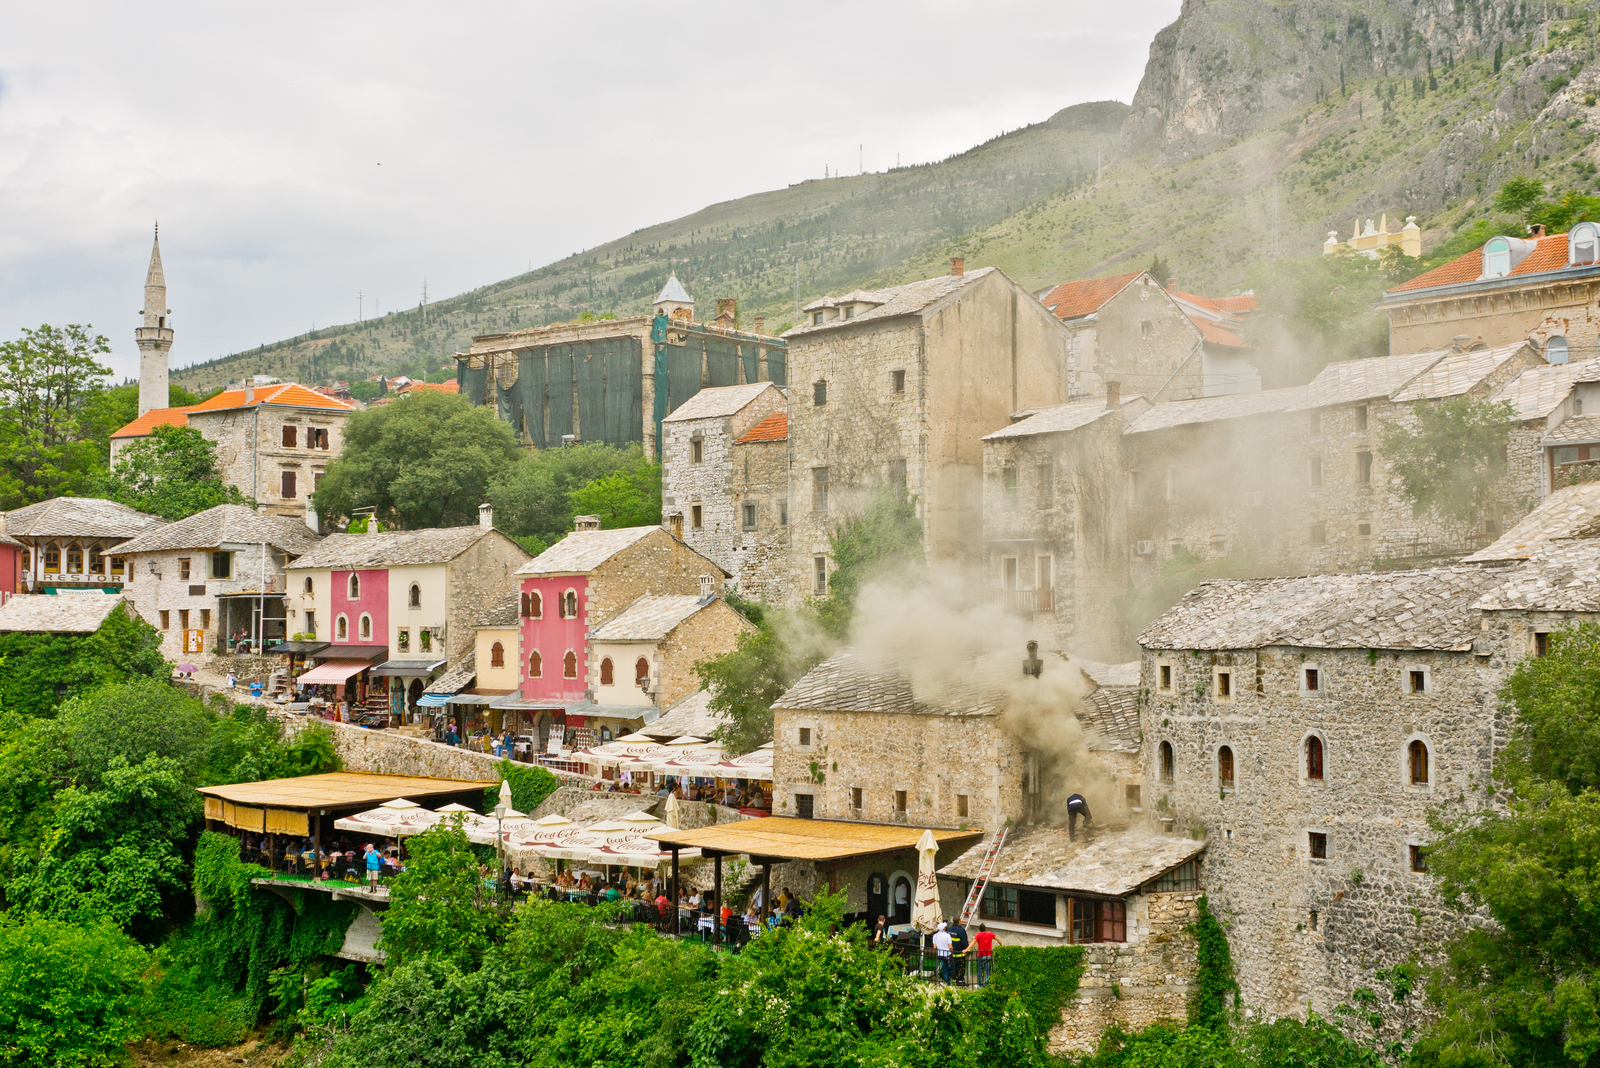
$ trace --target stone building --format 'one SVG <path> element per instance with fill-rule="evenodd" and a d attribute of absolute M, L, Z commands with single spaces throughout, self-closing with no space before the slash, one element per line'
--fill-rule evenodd
<path fill-rule="evenodd" d="M 190 426 L 215 445 L 217 467 L 223 484 L 235 487 L 267 514 L 303 517 L 309 525 L 316 525 L 308 503 L 328 464 L 342 452 L 344 425 L 354 407 L 295 383 L 282 383 L 258 387 L 252 378 L 240 389 L 224 391 L 194 406 L 155 408 L 111 434 L 110 459 L 114 466 L 121 451 L 134 441 L 149 436 L 158 425 Z"/>
<path fill-rule="evenodd" d="M 1065 323 L 1070 335 L 1069 350 L 1080 373 L 1076 394 L 1101 395 L 1110 382 L 1117 382 L 1130 393 L 1142 394 L 1155 403 L 1259 387 L 1259 375 L 1253 383 L 1207 366 L 1209 358 L 1203 332 L 1184 307 L 1174 300 L 1146 270 L 1112 276 L 1078 280 L 1055 285 L 1040 297 L 1042 304 Z"/>
<path fill-rule="evenodd" d="M 519 697 L 499 705 L 519 712 L 518 720 L 543 740 L 592 742 L 599 725 L 590 725 L 585 709 L 600 688 L 601 664 L 591 647 L 590 637 L 601 625 L 646 595 L 721 596 L 728 575 L 722 568 L 658 526 L 601 530 L 595 517 L 578 517 L 579 528 L 520 568 Z M 634 669 L 629 666 L 620 669 L 625 680 Z"/>
<path fill-rule="evenodd" d="M 716 595 L 647 594 L 612 616 L 588 635 L 589 648 L 596 665 L 590 716 L 606 716 L 643 726 L 701 688 L 693 667 L 700 661 L 733 650 L 740 635 L 756 629 L 745 617 Z"/>
<path fill-rule="evenodd" d="M 118 547 L 128 563 L 124 592 L 145 620 L 161 632 L 161 654 L 174 663 L 234 653 L 242 645 L 255 651 L 288 638 L 284 566 L 313 549 L 319 539 L 297 518 L 261 514 L 244 505 L 220 505 L 179 521 L 153 527 Z"/>
<path fill-rule="evenodd" d="M 31 593 L 79 592 L 98 589 L 110 593 L 121 592 L 127 579 L 127 560 L 119 551 L 121 544 L 163 523 L 162 519 L 106 499 L 61 497 L 29 505 L 3 514 L 3 533 L 17 544 L 18 592 Z"/>
<path fill-rule="evenodd" d="M 663 420 L 663 514 L 674 535 L 727 570 L 736 588 L 746 597 L 781 602 L 787 571 L 789 483 L 787 439 L 787 401 L 780 387 L 760 382 L 704 389 Z"/>
<path fill-rule="evenodd" d="M 470 351 L 457 357 L 460 391 L 475 404 L 494 404 L 499 417 L 512 426 L 525 444 L 536 447 L 559 446 L 565 441 L 600 442 L 615 445 L 640 444 L 651 459 L 661 454 L 660 422 L 704 388 L 763 382 L 786 384 L 786 342 L 766 334 L 764 320 L 757 316 L 750 332 L 738 329 L 734 300 L 719 299 L 716 319 L 710 323 L 694 321 L 694 301 L 673 274 L 655 302 L 652 315 L 588 322 L 572 322 L 474 338 Z"/>
<path fill-rule="evenodd" d="M 97 633 L 116 612 L 132 619 L 139 619 L 138 614 L 122 594 L 96 594 L 88 590 L 82 596 L 18 595 L 0 602 L 0 634 L 46 634 L 86 637 Z"/>
<path fill-rule="evenodd" d="M 903 486 L 915 500 L 929 558 L 974 561 L 981 551 L 979 502 L 982 470 L 981 435 L 1006 425 L 1012 411 L 1064 401 L 1081 389 L 1082 372 L 1071 353 L 1069 330 L 1032 296 L 995 267 L 965 272 L 961 260 L 953 260 L 951 274 L 891 288 L 825 298 L 805 305 L 806 321 L 787 332 L 792 398 L 786 423 L 791 464 L 789 598 L 826 594 L 830 530 L 879 482 Z"/>
<path fill-rule="evenodd" d="M 1466 815 L 1491 803 L 1495 760 L 1513 728 L 1497 693 L 1515 662 L 1544 651 L 1543 634 L 1600 610 L 1600 540 L 1552 541 L 1522 561 L 1391 572 L 1205 582 L 1141 634 L 1145 792 L 1156 817 L 1207 840 L 1200 877 L 1229 933 L 1243 1003 L 1272 1015 L 1328 1014 L 1357 988 L 1374 986 L 1373 970 L 1417 957 L 1429 963 L 1463 919 L 1437 896 L 1426 865 L 1431 813 Z"/>
<path fill-rule="evenodd" d="M 1379 307 L 1390 318 L 1390 350 L 1396 353 L 1440 349 L 1459 342 L 1463 347 L 1506 346 L 1532 339 L 1552 365 L 1596 357 L 1600 325 L 1600 224 L 1582 221 L 1565 234 L 1544 235 L 1538 225 L 1529 237 L 1496 236 L 1477 249 L 1389 289 Z"/>

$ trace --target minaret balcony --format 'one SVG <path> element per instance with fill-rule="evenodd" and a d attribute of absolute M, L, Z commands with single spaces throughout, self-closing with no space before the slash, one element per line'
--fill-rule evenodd
<path fill-rule="evenodd" d="M 172 343 L 174 339 L 174 332 L 172 328 L 149 327 L 139 327 L 135 329 L 136 341 L 142 345 L 146 343 L 161 342 Z"/>

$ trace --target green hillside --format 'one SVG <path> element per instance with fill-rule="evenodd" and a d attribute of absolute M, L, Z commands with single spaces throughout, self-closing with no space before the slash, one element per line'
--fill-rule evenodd
<path fill-rule="evenodd" d="M 1239 288 L 1279 257 L 1315 256 L 1330 229 L 1347 239 L 1353 220 L 1388 214 L 1392 230 L 1414 213 L 1430 248 L 1483 216 L 1488 197 L 1507 177 L 1528 173 L 1558 189 L 1594 187 L 1600 68 L 1591 69 L 1600 19 L 1597 5 L 1554 7 L 1548 26 L 1521 8 L 1464 0 L 1444 14 L 1386 0 L 1308 0 L 1299 4 L 1214 0 L 1186 6 L 1184 17 L 1158 34 L 1133 109 L 1116 101 L 1079 105 L 940 162 L 882 173 L 809 181 L 709 207 L 512 279 L 366 324 L 336 327 L 175 372 L 175 381 L 197 390 L 252 371 L 316 381 L 376 373 L 436 371 L 478 334 L 569 319 L 585 312 L 639 313 L 674 268 L 709 315 L 716 297 L 737 296 L 744 325 L 761 313 L 772 331 L 795 321 L 796 274 L 800 298 L 940 274 L 950 255 L 965 255 L 969 266 L 998 265 L 1031 287 L 1168 260 L 1181 287 L 1213 293 Z"/>

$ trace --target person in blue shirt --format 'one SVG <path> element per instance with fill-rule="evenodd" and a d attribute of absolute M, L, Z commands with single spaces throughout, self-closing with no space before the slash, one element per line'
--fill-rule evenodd
<path fill-rule="evenodd" d="M 381 853 L 369 843 L 365 845 L 365 861 L 369 886 L 372 890 L 378 888 L 383 858 Z"/>

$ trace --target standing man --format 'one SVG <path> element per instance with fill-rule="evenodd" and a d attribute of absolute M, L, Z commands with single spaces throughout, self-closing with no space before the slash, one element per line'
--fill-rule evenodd
<path fill-rule="evenodd" d="M 383 859 L 381 853 L 374 848 L 372 844 L 365 844 L 365 863 L 368 879 L 369 888 L 375 891 L 378 887 Z"/>
<path fill-rule="evenodd" d="M 980 987 L 987 986 L 991 974 L 993 950 L 995 945 L 1000 944 L 998 938 L 981 923 L 973 940 L 974 948 L 973 950 L 976 982 Z"/>
<path fill-rule="evenodd" d="M 941 981 L 948 984 L 951 978 L 951 967 L 953 947 L 953 939 L 946 929 L 947 925 L 942 921 L 937 925 L 937 929 L 932 939 L 938 960 L 939 976 Z"/>

